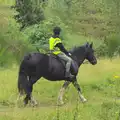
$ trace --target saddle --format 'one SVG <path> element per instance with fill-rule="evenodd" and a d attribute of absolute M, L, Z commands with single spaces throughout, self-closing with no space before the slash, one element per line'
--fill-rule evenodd
<path fill-rule="evenodd" d="M 65 67 L 66 62 L 58 57 L 57 55 L 51 54 L 50 55 L 51 58 L 55 58 L 57 60 Z"/>
<path fill-rule="evenodd" d="M 51 61 L 53 58 L 59 61 L 63 66 L 65 69 L 66 63 L 65 61 L 61 59 L 57 56 L 53 54 L 49 54 L 49 58 L 50 56 L 49 61 L 51 64 Z M 70 69 L 73 74 L 76 74 L 78 71 L 78 67 L 77 63 L 73 60 L 71 66 L 71 68 Z"/>

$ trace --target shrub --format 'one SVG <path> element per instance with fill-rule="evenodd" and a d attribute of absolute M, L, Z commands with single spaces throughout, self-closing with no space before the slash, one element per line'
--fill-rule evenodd
<path fill-rule="evenodd" d="M 112 34 L 108 36 L 107 36 L 103 42 L 101 42 L 101 43 L 96 49 L 97 55 L 100 56 L 107 56 L 111 58 L 115 56 L 120 55 L 120 35 L 116 34 Z"/>
<path fill-rule="evenodd" d="M 107 47 L 108 51 L 108 55 L 109 57 L 113 57 L 113 56 L 118 54 L 119 52 L 120 54 L 120 35 L 116 34 L 112 34 L 108 36 L 107 36 L 105 40 L 105 44 Z M 115 55 L 115 53 L 116 53 L 116 54 Z"/>
<path fill-rule="evenodd" d="M 96 53 L 98 57 L 105 56 L 103 57 L 107 56 L 108 52 L 108 50 L 106 44 L 103 42 L 100 44 L 99 45 L 96 49 Z"/>
<path fill-rule="evenodd" d="M 19 25 L 14 22 L 15 21 L 10 21 L 8 27 L 7 25 L 7 29 L 5 28 L 3 28 L 0 32 L 0 66 L 7 66 L 8 64 L 12 65 L 12 63 L 16 61 L 19 62 L 20 62 L 20 61 L 24 54 L 28 53 L 27 52 L 32 50 L 33 49 L 31 45 L 29 43 L 27 39 L 27 36 L 23 33 L 19 31 Z"/>

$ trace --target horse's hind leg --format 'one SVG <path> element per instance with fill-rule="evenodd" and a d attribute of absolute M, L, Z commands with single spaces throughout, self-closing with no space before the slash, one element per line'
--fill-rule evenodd
<path fill-rule="evenodd" d="M 29 100 L 30 102 L 32 105 L 32 106 L 36 106 L 37 104 L 36 100 L 33 98 L 32 93 L 33 88 L 33 84 L 31 84 L 28 86 L 28 90 L 26 96 L 24 100 L 24 105 L 26 106 L 28 104 Z"/>
<path fill-rule="evenodd" d="M 27 95 L 25 99 L 24 100 L 24 101 L 25 106 L 28 102 L 28 98 L 29 94 L 28 96 L 29 90 L 28 91 L 29 84 L 29 80 L 27 76 L 24 71 L 21 70 L 23 69 L 20 69 L 18 79 L 18 87 L 19 95 L 17 99 L 17 102 L 19 100 L 21 96 L 25 93 Z"/>
<path fill-rule="evenodd" d="M 24 94 L 19 93 L 19 94 L 17 98 L 17 102 L 20 100 L 23 95 Z"/>
<path fill-rule="evenodd" d="M 33 87 L 31 83 L 29 83 L 26 87 L 26 97 L 24 99 L 24 105 L 26 106 L 27 105 L 29 100 L 31 100 L 31 95 Z"/>
<path fill-rule="evenodd" d="M 34 98 L 35 97 L 31 96 L 31 100 L 30 101 L 32 105 L 33 106 L 37 106 L 38 103 L 37 102 Z"/>
<path fill-rule="evenodd" d="M 60 90 L 58 98 L 58 104 L 64 104 L 63 100 L 63 96 L 66 89 L 69 85 L 71 83 L 69 81 L 65 81 L 63 85 Z"/>
<path fill-rule="evenodd" d="M 27 89 L 27 94 L 24 100 L 24 103 L 27 104 L 30 99 L 30 101 L 33 106 L 36 106 L 37 105 L 37 101 L 34 99 L 34 97 L 32 96 L 32 91 L 33 91 L 33 84 L 35 84 L 37 82 L 38 78 L 35 77 L 34 76 L 29 77 L 29 84 L 28 87 L 27 87 L 28 89 Z M 41 79 L 39 78 L 39 79 Z"/>

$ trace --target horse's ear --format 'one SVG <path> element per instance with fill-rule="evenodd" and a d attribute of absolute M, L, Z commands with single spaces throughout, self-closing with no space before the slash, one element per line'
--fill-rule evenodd
<path fill-rule="evenodd" d="M 90 45 L 90 47 L 91 49 L 93 45 L 93 41 Z"/>

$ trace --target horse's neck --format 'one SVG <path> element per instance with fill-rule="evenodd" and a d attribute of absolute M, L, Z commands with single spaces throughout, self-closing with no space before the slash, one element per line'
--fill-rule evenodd
<path fill-rule="evenodd" d="M 81 57 L 77 57 L 77 62 L 79 67 L 83 62 L 84 62 L 85 58 L 84 56 L 79 56 Z"/>
<path fill-rule="evenodd" d="M 79 66 L 84 62 L 86 53 L 85 50 L 86 49 L 82 47 L 77 50 L 73 51 L 72 55 L 75 56 L 76 59 L 74 60 L 78 63 L 78 67 Z"/>

